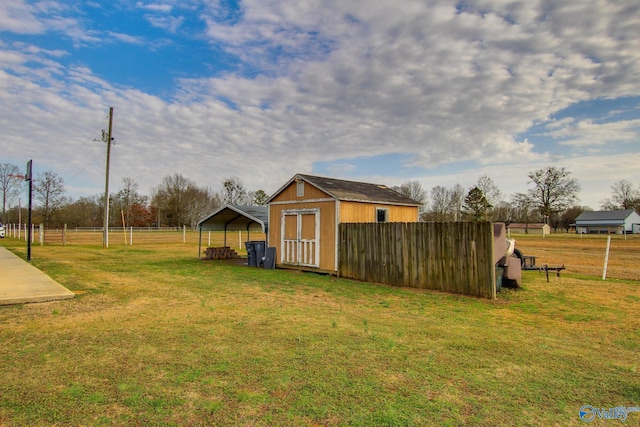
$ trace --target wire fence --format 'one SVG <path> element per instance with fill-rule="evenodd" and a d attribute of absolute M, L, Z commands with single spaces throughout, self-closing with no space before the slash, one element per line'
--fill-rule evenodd
<path fill-rule="evenodd" d="M 566 265 L 567 273 L 581 274 L 598 277 L 602 275 L 607 238 L 611 236 L 611 253 L 608 259 L 607 277 L 626 280 L 640 280 L 640 269 L 637 262 L 640 257 L 640 235 L 581 235 L 562 233 L 552 234 L 546 236 L 524 235 L 512 235 L 517 241 L 516 247 L 525 255 L 536 257 L 538 265 L 552 265 L 561 264 Z M 176 246 L 181 245 L 190 245 L 196 252 L 200 241 L 203 254 L 208 247 L 228 247 L 235 250 L 241 256 L 246 256 L 245 241 L 266 240 L 266 236 L 260 233 L 230 232 L 226 233 L 226 242 L 224 232 L 203 232 L 201 236 L 197 230 L 169 228 L 126 228 L 110 228 L 109 237 L 109 247 L 125 247 L 125 237 L 127 246 L 140 247 L 156 245 Z M 103 233 L 101 228 L 70 228 L 65 231 L 61 228 L 46 228 L 34 225 L 32 229 L 31 240 L 33 245 L 53 246 L 66 245 L 82 245 L 103 246 Z M 5 237 L 26 241 L 27 231 L 24 224 L 5 224 Z"/>
<path fill-rule="evenodd" d="M 566 265 L 566 273 L 575 273 L 590 276 L 603 276 L 604 265 L 608 265 L 606 277 L 627 280 L 640 280 L 640 235 L 622 234 L 552 234 L 544 237 L 528 235 L 511 235 L 516 241 L 516 247 L 524 256 L 534 256 L 536 265 Z M 610 256 L 606 256 L 607 243 L 610 239 Z"/>
<path fill-rule="evenodd" d="M 167 244 L 200 245 L 204 248 L 226 246 L 234 249 L 239 253 L 246 253 L 244 242 L 258 240 L 266 240 L 266 235 L 262 233 L 232 232 L 217 232 L 207 231 L 201 232 L 185 228 L 167 227 L 156 228 L 142 227 L 115 227 L 109 229 L 108 238 L 108 246 L 137 246 Z M 37 245 L 103 245 L 104 233 L 101 227 L 49 228 L 33 225 L 31 235 L 31 243 Z M 20 239 L 26 241 L 28 235 L 26 225 L 5 224 L 6 237 Z"/>

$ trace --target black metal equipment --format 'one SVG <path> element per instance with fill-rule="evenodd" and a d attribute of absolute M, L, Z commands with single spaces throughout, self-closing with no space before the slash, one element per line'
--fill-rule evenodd
<path fill-rule="evenodd" d="M 521 261 L 522 270 L 533 270 L 544 271 L 546 274 L 547 282 L 549 282 L 549 271 L 556 271 L 556 276 L 560 278 L 560 271 L 567 269 L 563 263 L 561 266 L 550 266 L 548 265 L 536 266 L 536 256 L 527 256 L 523 255 L 521 251 L 515 248 L 514 253 Z"/>

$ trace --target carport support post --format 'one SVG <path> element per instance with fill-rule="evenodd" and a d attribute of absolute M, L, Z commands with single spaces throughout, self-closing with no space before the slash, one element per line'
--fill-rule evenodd
<path fill-rule="evenodd" d="M 201 256 L 202 234 L 202 226 L 200 226 L 199 229 L 199 233 L 198 250 L 198 259 L 201 260 Z"/>

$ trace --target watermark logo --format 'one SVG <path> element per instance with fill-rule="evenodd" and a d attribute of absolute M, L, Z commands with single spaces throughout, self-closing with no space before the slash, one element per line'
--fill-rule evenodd
<path fill-rule="evenodd" d="M 605 409 L 606 408 L 596 408 L 590 405 L 585 405 L 580 408 L 579 413 L 580 419 L 586 422 L 591 422 L 597 417 L 604 420 L 620 420 L 625 422 L 630 412 L 640 412 L 640 407 L 624 407 L 622 406 Z"/>

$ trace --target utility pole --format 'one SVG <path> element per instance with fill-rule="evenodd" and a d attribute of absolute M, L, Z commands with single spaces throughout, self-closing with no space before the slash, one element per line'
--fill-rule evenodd
<path fill-rule="evenodd" d="M 103 240 L 103 248 L 108 248 L 109 213 L 109 178 L 110 156 L 112 137 L 113 106 L 109 111 L 109 118 L 108 133 L 102 132 L 102 140 L 107 143 L 106 168 L 104 202 L 104 217 Z"/>

